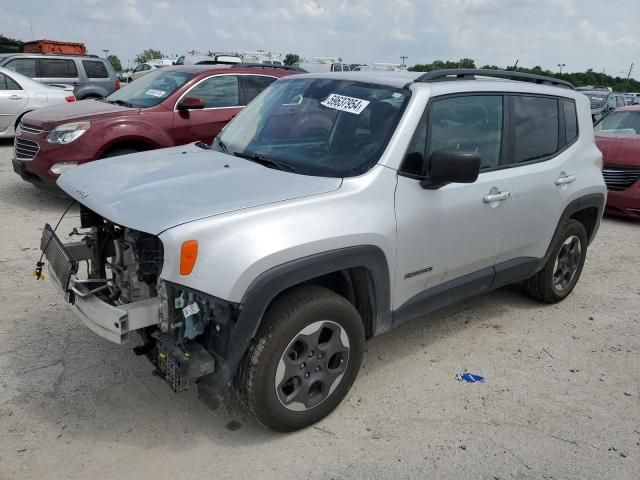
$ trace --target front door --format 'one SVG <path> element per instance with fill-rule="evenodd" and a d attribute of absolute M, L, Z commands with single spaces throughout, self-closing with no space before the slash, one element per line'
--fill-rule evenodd
<path fill-rule="evenodd" d="M 242 110 L 238 75 L 223 74 L 205 78 L 192 87 L 179 99 L 174 110 L 174 139 L 176 145 L 199 141 L 210 143 L 230 120 Z M 188 97 L 197 98 L 204 102 L 205 108 L 200 110 L 178 110 L 177 104 L 183 99 Z"/>
<path fill-rule="evenodd" d="M 0 133 L 8 129 L 17 118 L 17 116 L 22 110 L 28 101 L 27 95 L 17 83 L 5 74 L 0 73 Z"/>
<path fill-rule="evenodd" d="M 511 172 L 500 168 L 505 143 L 503 139 L 504 99 L 501 95 L 475 95 L 452 96 L 432 100 L 415 134 L 409 153 L 399 175 L 396 194 L 397 246 L 396 290 L 394 296 L 394 310 L 406 309 L 430 291 L 437 291 L 446 297 L 447 292 L 461 292 L 471 294 L 488 289 L 493 278 L 493 266 L 500 252 L 511 211 L 510 198 L 513 182 Z M 434 191 L 421 187 L 419 176 L 428 175 L 428 158 L 434 151 L 456 151 L 477 151 L 482 157 L 481 171 L 476 182 L 471 184 L 448 184 Z"/>

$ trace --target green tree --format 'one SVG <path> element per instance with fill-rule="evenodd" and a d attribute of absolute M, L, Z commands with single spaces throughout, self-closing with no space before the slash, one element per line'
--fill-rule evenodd
<path fill-rule="evenodd" d="M 122 67 L 120 59 L 115 55 L 109 55 L 107 58 L 108 60 L 116 71 L 122 71 Z"/>
<path fill-rule="evenodd" d="M 135 62 L 138 64 L 142 64 L 147 62 L 153 59 L 161 59 L 162 55 L 161 51 L 156 49 L 146 49 L 135 57 Z"/>
<path fill-rule="evenodd" d="M 300 59 L 299 55 L 291 53 L 287 53 L 283 62 L 286 65 L 291 66 L 300 61 Z"/>

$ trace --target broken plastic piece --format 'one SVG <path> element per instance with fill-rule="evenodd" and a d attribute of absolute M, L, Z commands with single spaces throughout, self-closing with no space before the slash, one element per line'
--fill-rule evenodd
<path fill-rule="evenodd" d="M 486 380 L 482 376 L 469 373 L 469 372 L 465 371 L 465 372 L 461 374 L 457 374 L 455 378 L 459 381 L 463 381 L 469 383 L 483 382 Z"/>

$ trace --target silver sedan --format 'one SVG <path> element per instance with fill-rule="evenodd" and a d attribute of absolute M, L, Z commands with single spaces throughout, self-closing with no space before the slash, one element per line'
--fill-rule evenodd
<path fill-rule="evenodd" d="M 15 136 L 15 130 L 22 116 L 31 111 L 44 107 L 59 104 L 76 100 L 73 94 L 73 87 L 62 85 L 54 87 L 37 82 L 25 76 L 8 69 L 0 67 L 0 138 L 11 137 Z"/>

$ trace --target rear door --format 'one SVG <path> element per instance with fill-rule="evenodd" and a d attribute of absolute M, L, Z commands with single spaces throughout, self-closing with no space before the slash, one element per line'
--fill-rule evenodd
<path fill-rule="evenodd" d="M 0 73 L 0 132 L 7 130 L 7 128 L 13 125 L 17 119 L 17 115 L 24 109 L 28 101 L 27 95 L 17 83 L 5 74 Z"/>
<path fill-rule="evenodd" d="M 576 187 L 575 181 L 580 176 L 575 159 L 575 143 L 578 137 L 578 127 L 575 102 L 571 99 L 530 95 L 511 95 L 510 99 L 511 107 L 511 122 L 510 129 L 512 133 L 509 152 L 509 167 L 514 183 L 512 201 L 516 212 L 508 226 L 499 262 L 517 259 L 522 262 L 528 261 L 532 269 L 535 265 L 535 260 L 544 257 L 562 213 Z"/>
<path fill-rule="evenodd" d="M 199 81 L 182 95 L 178 100 L 174 109 L 174 140 L 176 145 L 184 144 L 195 141 L 202 141 L 206 143 L 211 143 L 213 139 L 232 118 L 242 109 L 240 80 L 238 75 L 232 74 L 221 74 L 211 76 Z M 206 108 L 199 110 L 191 110 L 181 111 L 177 107 L 181 100 L 188 97 L 197 98 L 204 102 Z"/>
<path fill-rule="evenodd" d="M 38 70 L 37 75 L 37 80 L 43 83 L 53 84 L 60 83 L 72 85 L 77 88 L 80 83 L 79 73 L 74 60 L 69 59 L 49 58 L 37 58 L 37 65 Z"/>

